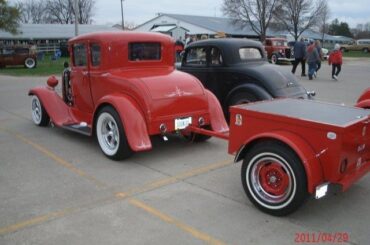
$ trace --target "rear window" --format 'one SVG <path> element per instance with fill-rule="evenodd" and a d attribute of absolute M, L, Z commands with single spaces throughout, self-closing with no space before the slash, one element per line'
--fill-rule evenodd
<path fill-rule="evenodd" d="M 262 59 L 263 57 L 260 50 L 257 48 L 248 47 L 244 48 L 240 48 L 239 51 L 240 59 L 243 61 L 255 59 Z"/>
<path fill-rule="evenodd" d="M 159 43 L 146 43 L 142 42 L 140 43 L 130 43 L 129 46 L 129 60 L 132 61 L 141 61 L 160 60 L 161 58 L 161 44 Z"/>

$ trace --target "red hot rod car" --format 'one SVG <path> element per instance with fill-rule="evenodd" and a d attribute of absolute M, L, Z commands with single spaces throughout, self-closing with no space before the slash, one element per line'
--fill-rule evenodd
<path fill-rule="evenodd" d="M 222 133 L 228 131 L 228 127 L 224 118 L 222 110 L 215 96 L 203 87 L 199 80 L 192 76 L 175 69 L 175 45 L 171 37 L 156 33 L 114 32 L 113 33 L 106 32 L 78 36 L 69 41 L 69 50 L 71 57 L 71 67 L 66 68 L 63 74 L 62 90 L 63 96 L 59 95 L 54 89 L 58 83 L 56 77 L 50 77 L 47 82 L 47 86 L 33 88 L 28 92 L 32 97 L 32 116 L 34 123 L 40 126 L 47 126 L 51 120 L 54 125 L 87 135 L 96 135 L 101 149 L 106 156 L 115 160 L 127 158 L 134 152 L 144 151 L 152 148 L 150 136 L 174 132 L 182 132 L 190 124 L 205 128 L 212 128 L 213 131 Z M 197 141 L 207 140 L 208 136 L 191 133 L 187 137 Z"/>

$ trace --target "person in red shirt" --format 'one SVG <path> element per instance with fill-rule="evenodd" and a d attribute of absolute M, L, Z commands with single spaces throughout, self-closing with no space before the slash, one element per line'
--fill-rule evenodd
<path fill-rule="evenodd" d="M 338 76 L 341 71 L 342 61 L 342 53 L 340 49 L 340 45 L 339 44 L 335 44 L 334 50 L 330 53 L 328 61 L 329 65 L 332 65 L 332 79 L 337 80 L 338 80 Z"/>

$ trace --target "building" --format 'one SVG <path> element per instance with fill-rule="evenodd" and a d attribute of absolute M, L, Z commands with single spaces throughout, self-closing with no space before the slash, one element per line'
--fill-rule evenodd
<path fill-rule="evenodd" d="M 21 24 L 19 28 L 19 34 L 14 35 L 8 32 L 0 30 L 0 44 L 5 45 L 23 45 L 36 44 L 38 51 L 53 51 L 60 46 L 61 43 L 65 43 L 69 39 L 75 36 L 75 24 Z M 79 34 L 83 34 L 101 31 L 122 31 L 119 29 L 102 25 L 78 25 Z"/>
<path fill-rule="evenodd" d="M 134 30 L 139 31 L 155 31 L 166 26 L 176 26 L 188 30 L 187 34 L 196 35 L 199 40 L 201 36 L 205 35 L 209 37 L 217 37 L 219 33 L 225 34 L 222 36 L 229 37 L 259 39 L 259 36 L 254 32 L 250 26 L 241 27 L 237 25 L 233 24 L 233 20 L 229 18 L 213 17 L 202 16 L 186 15 L 162 13 L 155 17 L 136 27 Z M 333 36 L 325 34 L 324 37 L 324 45 L 331 47 L 336 43 L 347 43 L 352 41 L 352 38 L 337 36 Z M 268 37 L 278 36 L 285 37 L 289 40 L 294 40 L 292 36 L 286 31 L 281 31 L 270 29 L 266 32 Z M 303 33 L 302 36 L 309 39 L 322 40 L 322 35 L 323 34 L 309 30 Z M 170 35 L 176 39 L 183 38 L 172 33 Z"/>

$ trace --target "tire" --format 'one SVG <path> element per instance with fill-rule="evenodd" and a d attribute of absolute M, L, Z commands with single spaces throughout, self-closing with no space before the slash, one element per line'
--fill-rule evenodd
<path fill-rule="evenodd" d="M 304 203 L 308 196 L 307 185 L 307 180 L 305 171 L 301 161 L 292 149 L 280 142 L 276 141 L 265 141 L 258 143 L 249 150 L 245 156 L 241 170 L 241 176 L 243 188 L 251 202 L 259 209 L 266 213 L 276 216 L 285 216 L 297 210 Z"/>
<path fill-rule="evenodd" d="M 341 51 L 343 52 L 347 52 L 349 51 L 345 48 L 341 48 Z"/>
<path fill-rule="evenodd" d="M 200 134 L 195 133 L 191 133 L 186 135 L 184 133 L 183 137 L 187 140 L 193 142 L 204 142 L 210 139 L 211 138 L 213 137 L 211 136 Z M 211 129 L 212 128 L 208 125 L 203 128 L 207 129 Z"/>
<path fill-rule="evenodd" d="M 278 58 L 276 54 L 272 54 L 271 59 L 271 63 L 273 64 L 277 64 L 278 60 Z"/>
<path fill-rule="evenodd" d="M 253 94 L 248 92 L 241 91 L 234 94 L 229 101 L 228 106 L 232 106 L 235 105 L 248 103 L 257 101 L 259 100 L 258 97 Z"/>
<path fill-rule="evenodd" d="M 368 53 L 369 52 L 368 48 L 364 48 L 363 51 L 364 53 Z"/>
<path fill-rule="evenodd" d="M 104 154 L 109 158 L 113 160 L 121 160 L 130 157 L 133 153 L 128 143 L 122 123 L 120 118 L 117 112 L 112 108 L 112 107 L 108 106 L 101 109 L 98 114 L 95 126 L 95 131 L 98 142 L 101 149 Z"/>
<path fill-rule="evenodd" d="M 44 127 L 48 125 L 50 121 L 50 118 L 41 102 L 37 96 L 35 95 L 34 94 L 31 98 L 31 113 L 33 122 L 37 125 L 40 126 Z"/>
<path fill-rule="evenodd" d="M 33 58 L 29 58 L 31 57 L 27 58 L 26 58 L 24 62 L 24 66 L 29 69 L 32 69 L 36 67 L 36 60 Z"/>

